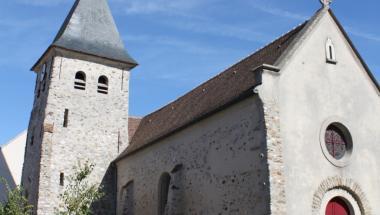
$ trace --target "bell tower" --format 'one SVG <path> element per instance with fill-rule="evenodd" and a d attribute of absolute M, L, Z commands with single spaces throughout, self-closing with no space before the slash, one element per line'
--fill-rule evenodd
<path fill-rule="evenodd" d="M 130 72 L 137 64 L 125 49 L 106 0 L 76 0 L 74 5 L 54 40 L 42 56 L 32 68 L 36 75 L 35 99 L 30 119 L 23 171 L 22 182 L 29 201 L 34 207 L 34 214 L 45 215 L 51 215 L 59 205 L 59 195 L 63 190 L 66 182 L 64 177 L 73 173 L 73 167 L 80 162 L 89 161 L 96 165 L 91 178 L 92 182 L 100 183 L 105 180 L 106 172 L 110 164 L 128 144 L 128 118 L 129 76 Z"/>

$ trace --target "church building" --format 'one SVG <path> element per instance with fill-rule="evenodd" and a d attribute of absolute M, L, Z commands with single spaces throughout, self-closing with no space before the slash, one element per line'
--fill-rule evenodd
<path fill-rule="evenodd" d="M 378 207 L 380 198 L 380 86 L 331 9 L 329 0 L 321 0 L 322 6 L 311 18 L 176 100 L 141 119 L 129 116 L 129 77 L 137 63 L 125 49 L 106 0 L 77 0 L 53 42 L 32 68 L 37 76 L 34 103 L 29 125 L 22 178 L 25 194 L 33 206 L 34 214 L 51 215 L 60 204 L 59 195 L 67 184 L 66 177 L 73 173 L 73 165 L 88 160 L 96 165 L 90 181 L 104 186 L 105 198 L 94 205 L 95 214 L 140 215 L 179 215 L 183 214 L 258 215 L 274 214 L 279 215 L 363 215 L 380 214 Z"/>

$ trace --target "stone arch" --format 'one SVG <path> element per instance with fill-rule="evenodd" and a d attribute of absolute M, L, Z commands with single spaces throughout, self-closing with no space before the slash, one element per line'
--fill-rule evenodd
<path fill-rule="evenodd" d="M 331 177 L 323 181 L 318 188 L 313 197 L 312 210 L 312 215 L 319 215 L 320 213 L 323 199 L 326 193 L 333 190 L 343 190 L 350 194 L 354 199 L 359 207 L 362 215 L 373 215 L 368 201 L 363 191 L 358 183 L 351 179 L 343 178 L 339 176 L 334 176 L 336 177 Z"/>

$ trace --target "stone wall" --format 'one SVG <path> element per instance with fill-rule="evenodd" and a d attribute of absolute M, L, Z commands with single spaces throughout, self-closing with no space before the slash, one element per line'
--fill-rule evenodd
<path fill-rule="evenodd" d="M 42 153 L 42 141 L 44 133 L 43 130 L 43 122 L 45 118 L 45 113 L 46 105 L 48 94 L 48 89 L 50 84 L 51 70 L 53 62 L 51 57 L 46 63 L 48 73 L 45 79 L 43 79 L 42 72 L 38 72 L 36 75 L 35 91 L 34 94 L 35 96 L 30 118 L 28 129 L 25 149 L 25 153 L 22 176 L 21 184 L 25 190 L 25 194 L 29 201 L 29 203 L 33 205 L 33 214 L 37 214 L 37 208 L 39 193 L 41 161 Z"/>
<path fill-rule="evenodd" d="M 122 188 L 133 180 L 134 194 L 134 214 L 157 214 L 158 208 L 158 188 L 161 175 L 166 172 L 172 177 L 169 192 L 169 198 L 167 211 L 172 214 L 269 214 L 269 194 L 268 165 L 265 156 L 267 151 L 266 144 L 264 117 L 261 101 L 255 94 L 251 97 L 190 126 L 160 141 L 149 147 L 127 157 L 117 163 L 118 179 L 118 214 L 122 214 L 123 206 L 123 199 Z"/>
<path fill-rule="evenodd" d="M 36 100 L 28 131 L 34 131 L 35 136 L 34 145 L 30 146 L 30 139 L 32 132 L 29 134 L 23 177 L 25 185 L 30 177 L 32 182 L 26 186 L 31 196 L 30 201 L 36 206 L 38 214 L 52 215 L 55 207 L 59 206 L 58 196 L 65 187 L 60 185 L 60 174 L 67 176 L 73 173 L 73 167 L 88 160 L 96 165 L 91 178 L 91 182 L 101 183 L 112 160 L 125 148 L 128 141 L 128 106 L 129 72 L 124 70 L 87 61 L 65 57 L 55 56 L 49 79 L 48 88 L 42 98 Z M 83 71 L 86 75 L 86 90 L 74 89 L 74 79 L 77 71 Z M 108 94 L 101 94 L 97 92 L 98 78 L 102 75 L 107 76 L 109 84 Z M 68 109 L 68 127 L 63 126 L 65 109 Z M 104 204 L 106 210 L 111 214 L 114 210 L 113 204 Z"/>

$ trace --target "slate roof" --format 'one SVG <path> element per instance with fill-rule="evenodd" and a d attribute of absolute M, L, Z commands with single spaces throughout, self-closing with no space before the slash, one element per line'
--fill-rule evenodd
<path fill-rule="evenodd" d="M 307 22 L 299 26 L 268 45 L 229 68 L 215 77 L 204 83 L 175 101 L 160 109 L 144 117 L 141 122 L 130 143 L 129 147 L 120 155 L 116 161 L 120 159 L 150 145 L 180 129 L 181 129 L 221 109 L 225 106 L 235 101 L 250 92 L 255 86 L 259 84 L 253 73 L 253 69 L 265 64 L 273 65 L 277 60 L 287 49 L 292 42 L 305 26 Z"/>
<path fill-rule="evenodd" d="M 126 51 L 122 40 L 120 36 L 108 5 L 107 0 L 76 0 L 74 5 L 55 38 L 52 45 L 79 52 L 84 53 L 128 63 L 133 65 L 137 65 L 137 63 Z"/>

